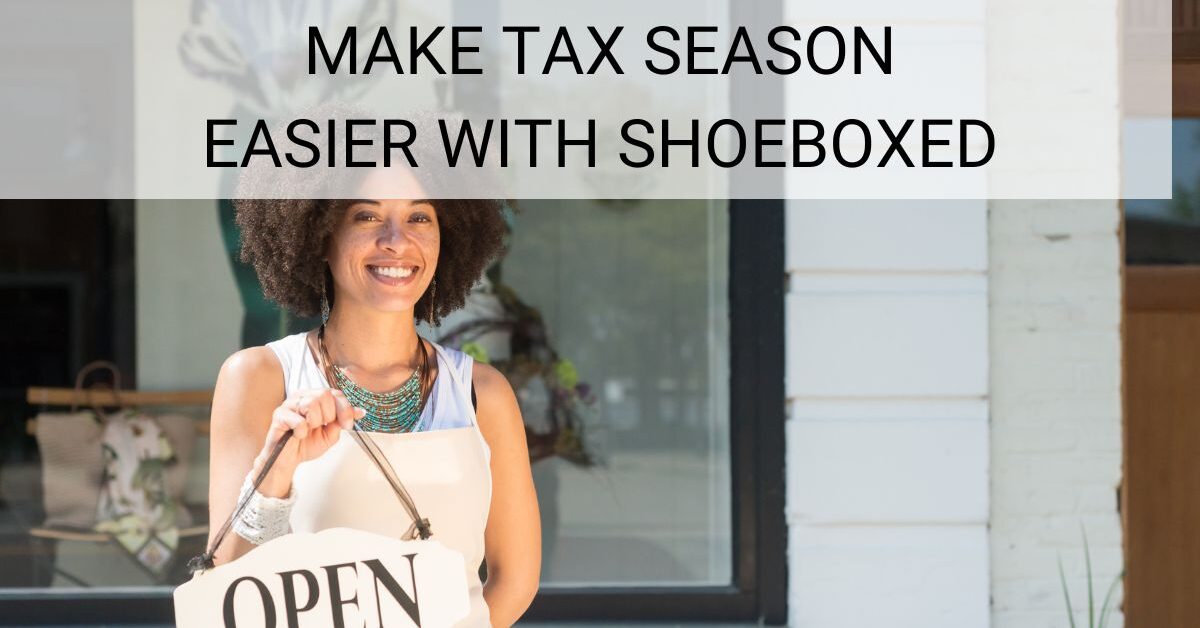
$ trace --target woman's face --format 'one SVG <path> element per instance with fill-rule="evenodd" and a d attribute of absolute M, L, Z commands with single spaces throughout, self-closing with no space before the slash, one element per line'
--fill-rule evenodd
<path fill-rule="evenodd" d="M 434 276 L 440 248 L 440 231 L 437 214 L 432 203 L 426 200 L 390 199 L 386 200 L 357 200 L 347 207 L 333 232 L 327 257 L 333 277 L 336 292 L 335 305 L 351 301 L 384 311 L 398 311 L 411 310 L 426 290 Z"/>

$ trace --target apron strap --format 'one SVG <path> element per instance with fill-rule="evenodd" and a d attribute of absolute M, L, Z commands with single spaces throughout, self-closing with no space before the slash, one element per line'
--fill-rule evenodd
<path fill-rule="evenodd" d="M 428 519 L 421 516 L 412 497 L 396 474 L 394 469 L 383 453 L 367 432 L 355 425 L 351 434 L 362 449 L 382 473 L 412 519 L 413 523 L 401 538 L 405 540 L 419 539 L 424 540 L 432 536 L 431 524 Z M 221 527 L 207 551 L 191 559 L 188 564 L 188 569 L 192 572 L 212 569 L 214 565 L 214 555 L 230 531 L 234 522 L 240 517 L 254 494 L 258 489 L 292 435 L 290 430 L 275 445 L 263 468 L 255 478 L 252 491 L 247 493 Z"/>
<path fill-rule="evenodd" d="M 414 500 L 398 477 L 394 469 L 382 451 L 366 431 L 360 430 L 356 423 L 351 434 L 359 445 L 382 473 L 414 522 L 401 538 L 405 540 L 412 540 L 416 538 L 423 540 L 430 538 L 432 534 L 429 520 L 420 516 Z"/>
<path fill-rule="evenodd" d="M 384 476 L 414 522 L 401 538 L 405 540 L 419 539 L 424 540 L 432 536 L 431 524 L 427 518 L 421 517 L 414 501 L 382 451 L 367 432 L 363 430 L 355 423 L 351 435 Z M 284 447 L 294 433 L 289 430 L 277 442 L 262 469 L 254 480 L 252 491 L 242 498 L 233 512 L 220 529 L 207 551 L 191 559 L 188 564 L 188 569 L 193 572 L 214 568 L 213 556 L 230 531 L 234 522 L 240 516 L 278 458 Z M 453 368 L 449 368 L 451 379 L 461 387 L 461 383 L 456 376 Z M 336 381 L 328 371 L 329 367 L 326 364 L 326 380 L 331 383 Z M 440 353 L 441 349 L 435 344 L 435 349 Z"/>

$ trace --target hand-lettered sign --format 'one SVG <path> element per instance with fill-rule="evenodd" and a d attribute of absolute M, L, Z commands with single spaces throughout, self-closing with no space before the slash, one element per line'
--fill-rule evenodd
<path fill-rule="evenodd" d="M 265 543 L 232 562 L 198 574 L 174 591 L 176 622 L 180 628 L 370 627 L 448 627 L 470 613 L 464 556 L 435 540 L 407 541 L 347 528 L 335 528 L 315 533 L 292 533 Z"/>

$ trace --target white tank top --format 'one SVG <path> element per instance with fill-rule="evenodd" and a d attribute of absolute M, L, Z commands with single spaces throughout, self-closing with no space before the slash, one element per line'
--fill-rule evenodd
<path fill-rule="evenodd" d="M 421 517 L 429 519 L 434 538 L 464 555 L 471 603 L 471 614 L 456 626 L 466 627 L 491 626 L 478 571 L 484 556 L 484 535 L 491 499 L 490 449 L 479 430 L 470 396 L 472 357 L 431 342 L 437 351 L 438 372 L 416 431 L 408 433 L 371 433 L 372 440 L 378 445 L 413 498 Z M 312 532 L 335 527 L 348 527 L 400 538 L 413 522 L 387 481 L 349 434 L 343 432 L 338 441 L 321 457 L 299 465 L 292 480 L 296 498 L 290 521 L 294 532 Z M 330 388 L 327 381 L 306 341 L 306 331 L 267 343 L 281 361 L 287 397 L 300 390 Z"/>

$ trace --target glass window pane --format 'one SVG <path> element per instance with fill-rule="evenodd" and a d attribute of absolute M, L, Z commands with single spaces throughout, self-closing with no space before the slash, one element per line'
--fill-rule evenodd
<path fill-rule="evenodd" d="M 1200 118 L 1176 118 L 1172 124 L 1173 151 L 1172 158 L 1173 199 L 1138 199 L 1126 201 L 1126 261 L 1131 264 L 1200 264 Z"/>
<path fill-rule="evenodd" d="M 645 201 L 636 203 L 528 202 L 512 217 L 509 255 L 493 268 L 465 309 L 427 333 L 441 339 L 466 320 L 494 315 L 527 323 L 522 332 L 455 338 L 487 350 L 489 361 L 507 368 L 528 423 L 543 519 L 546 587 L 728 584 L 731 580 L 728 325 L 728 213 L 724 201 Z M 69 387 L 83 363 L 100 358 L 137 365 L 122 381 L 144 390 L 211 389 L 222 360 L 240 347 L 259 344 L 314 326 L 317 321 L 292 317 L 264 300 L 252 271 L 236 261 L 236 237 L 230 205 L 213 201 L 144 201 L 132 207 L 105 202 L 7 203 L 0 207 L 0 285 L 5 294 L 3 345 L 6 362 L 0 441 L 0 549 L 6 557 L 0 589 L 173 586 L 187 579 L 185 560 L 203 550 L 207 520 L 207 408 L 154 408 L 177 463 L 168 465 L 168 491 L 180 540 L 166 550 L 142 539 L 113 540 L 95 530 L 105 464 L 102 429 L 85 417 L 64 417 L 70 409 L 25 403 L 27 386 Z M 552 365 L 552 379 L 524 376 L 515 357 Z M 563 408 L 575 410 L 577 419 L 562 420 Z M 577 404 L 563 406 L 562 394 L 574 395 Z M 109 381 L 107 374 L 97 373 L 89 381 Z"/>
<path fill-rule="evenodd" d="M 203 485 L 198 498 L 187 498 L 188 481 L 195 474 L 206 408 L 150 409 L 157 420 L 144 423 L 138 418 L 101 424 L 87 399 L 80 399 L 79 408 L 25 400 L 29 386 L 70 388 L 84 364 L 100 359 L 119 362 L 122 387 L 131 387 L 136 374 L 131 367 L 135 344 L 134 210 L 129 203 L 102 201 L 6 201 L 0 204 L 1 251 L 0 277 L 6 305 L 0 340 L 8 369 L 2 375 L 4 399 L 0 448 L 0 549 L 6 557 L 0 587 L 69 589 L 169 585 L 187 578 L 183 558 L 202 551 L 206 533 Z M 191 316 L 161 311 L 161 323 L 185 330 Z M 84 383 L 112 385 L 112 372 L 97 368 Z M 188 260 L 177 251 L 171 264 L 186 268 Z M 105 407 L 101 413 L 113 417 L 126 415 L 116 407 Z M 210 364 L 203 385 L 211 388 L 213 373 Z M 214 228 L 215 204 L 209 204 L 208 220 Z"/>
<path fill-rule="evenodd" d="M 555 456 L 534 464 L 544 524 L 543 586 L 667 584 L 728 584 L 731 577 L 728 387 L 727 210 L 724 201 L 645 201 L 632 205 L 547 201 L 522 203 L 514 225 L 511 250 L 502 266 L 503 281 L 544 319 L 546 332 L 559 357 L 570 360 L 596 400 L 584 410 L 585 446 L 598 463 L 595 467 L 580 466 Z M 547 429 L 544 393 L 529 385 L 517 389 L 527 421 L 535 431 Z"/>

